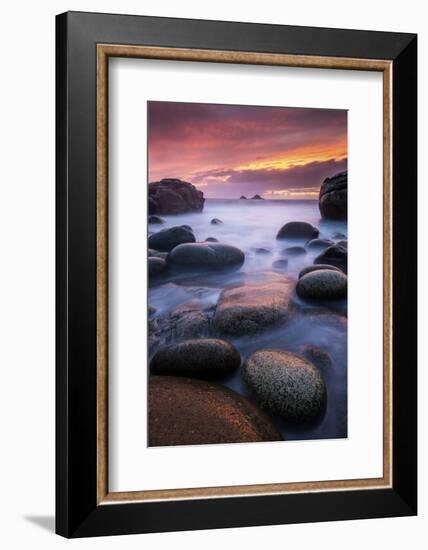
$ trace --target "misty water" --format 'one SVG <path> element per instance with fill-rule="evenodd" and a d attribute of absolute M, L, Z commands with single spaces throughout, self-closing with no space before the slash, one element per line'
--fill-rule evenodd
<path fill-rule="evenodd" d="M 267 272 L 272 272 L 272 262 L 287 257 L 288 265 L 283 274 L 297 281 L 300 270 L 312 264 L 320 251 L 309 251 L 303 256 L 286 256 L 280 253 L 288 246 L 304 245 L 305 241 L 294 239 L 276 240 L 276 235 L 281 226 L 290 221 L 305 221 L 317 226 L 320 232 L 319 237 L 337 241 L 343 238 L 333 236 L 339 233 L 347 237 L 347 227 L 345 222 L 321 220 L 318 208 L 318 201 L 274 200 L 206 199 L 203 212 L 161 217 L 167 222 L 162 225 L 149 225 L 149 231 L 153 232 L 173 226 L 186 224 L 191 226 L 197 241 L 204 241 L 209 237 L 217 238 L 219 242 L 236 246 L 245 252 L 245 262 L 239 270 L 231 273 L 183 273 L 170 276 L 149 288 L 149 304 L 157 309 L 155 315 L 164 315 L 179 305 L 196 299 L 214 308 L 223 287 L 251 278 L 268 278 Z M 336 300 L 325 303 L 318 301 L 303 301 L 296 297 L 297 311 L 286 323 L 278 327 L 250 337 L 227 337 L 239 350 L 243 361 L 254 351 L 265 348 L 282 349 L 302 354 L 302 346 L 309 344 L 316 346 L 329 353 L 333 363 L 330 367 L 321 369 L 327 388 L 327 405 L 324 415 L 311 425 L 293 425 L 278 417 L 272 417 L 285 440 L 347 437 L 347 357 L 346 300 Z M 250 401 L 257 403 L 238 371 L 233 375 L 218 382 L 247 397 Z M 215 217 L 223 221 L 222 225 L 213 225 L 209 222 Z M 256 248 L 268 249 L 272 254 L 257 254 Z"/>

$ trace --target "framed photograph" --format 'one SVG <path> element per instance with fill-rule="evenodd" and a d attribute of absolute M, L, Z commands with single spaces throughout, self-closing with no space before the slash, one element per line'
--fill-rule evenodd
<path fill-rule="evenodd" d="M 58 535 L 75 537 L 414 515 L 417 509 L 416 266 L 417 37 L 410 34 L 70 12 L 57 16 L 57 120 L 57 303 L 56 518 Z"/>

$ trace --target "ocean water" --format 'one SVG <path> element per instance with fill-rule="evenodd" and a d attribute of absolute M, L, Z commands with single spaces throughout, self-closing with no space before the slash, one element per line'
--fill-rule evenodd
<path fill-rule="evenodd" d="M 156 316 L 167 313 L 178 305 L 196 298 L 208 306 L 214 306 L 222 289 L 240 278 L 259 272 L 262 279 L 264 273 L 272 271 L 272 261 L 286 257 L 280 253 L 288 246 L 304 245 L 304 240 L 276 240 L 277 231 L 286 223 L 292 221 L 306 221 L 318 227 L 320 233 L 319 237 L 339 241 L 332 236 L 339 232 L 347 237 L 347 227 L 345 222 L 321 220 L 318 208 L 318 201 L 273 200 L 207 199 L 202 212 L 161 217 L 167 222 L 163 225 L 149 225 L 149 232 L 155 232 L 164 228 L 186 224 L 192 227 L 197 241 L 203 241 L 209 237 L 216 237 L 219 242 L 236 246 L 245 252 L 246 259 L 239 271 L 231 273 L 193 274 L 179 274 L 149 288 L 149 304 L 157 309 Z M 332 301 L 325 303 L 305 302 L 296 297 L 300 310 L 284 325 L 251 337 L 227 338 L 239 349 L 243 361 L 257 349 L 272 348 L 301 353 L 302 346 L 310 344 L 316 346 L 329 353 L 333 366 L 321 370 L 328 390 L 327 405 L 324 415 L 311 425 L 293 425 L 276 416 L 272 418 L 286 440 L 347 437 L 347 359 L 346 300 Z M 308 251 L 304 256 L 288 256 L 288 265 L 285 274 L 296 281 L 300 270 L 312 263 L 320 251 Z M 238 372 L 232 376 L 219 382 L 257 403 Z M 269 255 L 256 254 L 255 248 L 264 248 L 270 251 Z M 215 217 L 223 221 L 222 225 L 213 225 L 209 222 Z"/>

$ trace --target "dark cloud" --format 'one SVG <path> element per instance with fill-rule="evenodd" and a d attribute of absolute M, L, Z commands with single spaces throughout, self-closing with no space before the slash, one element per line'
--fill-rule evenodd
<path fill-rule="evenodd" d="M 210 196 L 228 198 L 235 197 L 244 192 L 248 194 L 252 193 L 265 194 L 269 192 L 282 191 L 303 192 L 318 189 L 325 178 L 347 169 L 347 159 L 339 160 L 331 159 L 324 162 L 312 162 L 301 166 L 297 166 L 286 169 L 250 169 L 240 170 L 230 169 L 210 170 L 206 172 L 198 172 L 191 180 L 196 186 L 200 185 L 201 189 L 209 186 Z"/>

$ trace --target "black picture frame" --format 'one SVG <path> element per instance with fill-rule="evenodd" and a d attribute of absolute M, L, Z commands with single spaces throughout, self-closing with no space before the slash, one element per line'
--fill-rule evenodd
<path fill-rule="evenodd" d="M 69 12 L 56 17 L 56 409 L 56 533 L 66 537 L 76 537 L 310 522 L 416 515 L 417 511 L 417 290 L 417 142 L 417 35 L 410 34 L 119 15 Z M 393 480 L 391 488 L 350 490 L 150 502 L 111 503 L 105 506 L 97 504 L 97 446 L 96 299 L 96 207 L 97 136 L 96 101 L 96 47 L 99 43 L 320 56 L 392 61 L 393 97 L 392 120 L 392 207 L 393 308 L 392 313 L 393 379 Z"/>

